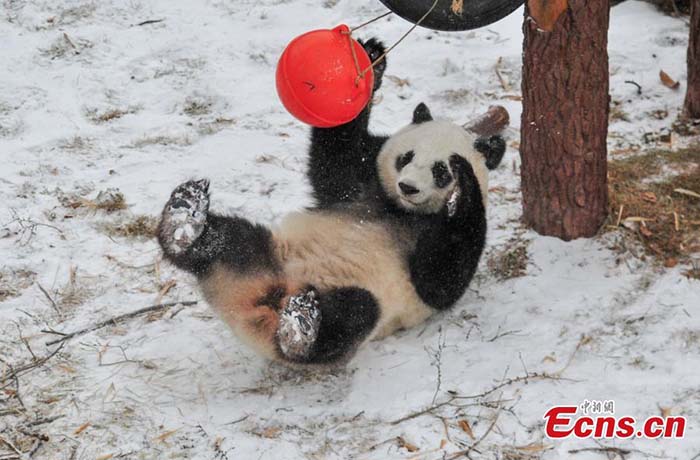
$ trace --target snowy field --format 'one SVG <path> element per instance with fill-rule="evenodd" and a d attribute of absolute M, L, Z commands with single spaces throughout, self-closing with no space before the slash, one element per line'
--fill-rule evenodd
<path fill-rule="evenodd" d="M 700 283 L 681 276 L 682 266 L 666 270 L 610 250 L 616 234 L 568 243 L 536 235 L 520 226 L 518 137 L 522 10 L 482 30 L 453 34 L 418 30 L 390 54 L 385 85 L 377 96 L 372 127 L 390 133 L 408 122 L 414 105 L 424 100 L 436 115 L 464 122 L 496 102 L 507 107 L 512 117 L 506 161 L 492 176 L 489 251 L 470 290 L 455 309 L 417 328 L 369 345 L 344 369 L 328 374 L 296 373 L 263 361 L 239 344 L 202 301 L 192 280 L 162 261 L 155 241 L 138 235 L 148 230 L 175 185 L 191 177 L 211 178 L 214 209 L 237 211 L 267 224 L 311 203 L 304 175 L 308 130 L 283 110 L 274 91 L 275 59 L 291 38 L 310 29 L 362 23 L 386 11 L 377 0 L 92 0 L 3 0 L 0 4 L 0 418 L 0 459 L 161 459 L 443 459 L 465 450 L 471 458 L 502 459 L 700 458 Z M 659 70 L 685 82 L 686 20 L 666 17 L 644 2 L 629 1 L 613 9 L 610 38 L 612 100 L 625 113 L 611 124 L 610 151 L 643 144 L 644 135 L 669 126 L 681 107 L 685 84 L 676 92 L 660 84 Z M 585 400 L 615 400 L 616 414 L 643 418 L 661 414 L 686 415 L 689 426 L 684 440 L 550 441 L 543 434 L 543 414 L 553 405 L 578 405 Z M 523 277 L 503 281 L 488 268 L 488 257 L 515 237 L 526 242 L 529 261 Z M 133 318 L 66 341 L 61 349 L 47 343 L 63 334 L 156 303 L 198 300 L 197 304 Z M 392 43 L 411 25 L 392 16 L 357 32 Z"/>

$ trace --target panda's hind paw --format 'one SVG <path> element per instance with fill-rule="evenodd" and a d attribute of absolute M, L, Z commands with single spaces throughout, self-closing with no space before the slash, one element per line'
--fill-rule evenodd
<path fill-rule="evenodd" d="M 174 189 L 169 200 L 165 206 L 159 228 L 159 238 L 164 249 L 174 254 L 179 254 L 188 249 L 204 230 L 209 204 L 209 179 L 191 180 L 180 185 Z"/>
<path fill-rule="evenodd" d="M 280 313 L 277 336 L 280 349 L 285 356 L 293 360 L 302 360 L 308 356 L 318 336 L 321 319 L 321 313 L 315 290 L 311 289 L 291 297 L 287 304 Z"/>

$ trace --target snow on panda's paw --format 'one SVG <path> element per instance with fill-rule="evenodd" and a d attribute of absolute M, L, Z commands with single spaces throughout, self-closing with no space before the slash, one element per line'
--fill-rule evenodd
<path fill-rule="evenodd" d="M 183 253 L 199 237 L 204 229 L 209 205 L 209 180 L 202 179 L 185 182 L 174 189 L 168 202 L 164 208 L 161 225 L 161 237 L 169 250 L 176 254 Z"/>
<path fill-rule="evenodd" d="M 277 332 L 280 349 L 285 356 L 292 359 L 300 359 L 307 357 L 318 336 L 321 319 L 321 312 L 319 308 L 316 292 L 312 288 L 306 292 L 290 297 L 287 304 L 280 314 L 278 332 Z"/>
<path fill-rule="evenodd" d="M 453 218 L 457 212 L 459 202 L 461 195 L 461 191 L 459 186 L 456 186 L 449 196 L 449 197 L 446 203 L 448 217 Z"/>

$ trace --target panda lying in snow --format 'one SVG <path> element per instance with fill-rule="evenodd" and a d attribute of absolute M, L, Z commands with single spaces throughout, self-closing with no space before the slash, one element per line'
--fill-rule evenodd
<path fill-rule="evenodd" d="M 501 136 L 479 139 L 453 122 L 434 120 L 425 104 L 417 105 L 412 123 L 389 138 L 368 134 L 369 106 L 353 121 L 341 127 L 312 130 L 308 173 L 317 205 L 313 209 L 288 215 L 277 229 L 269 229 L 238 216 L 224 216 L 209 211 L 208 180 L 190 181 L 176 187 L 164 209 L 157 235 L 165 256 L 178 267 L 196 275 L 208 303 L 216 309 L 236 334 L 264 356 L 294 365 L 324 365 L 346 362 L 363 343 L 421 323 L 435 312 L 452 307 L 464 293 L 477 267 L 486 239 L 487 170 L 499 165 L 506 147 Z M 385 51 L 380 43 L 372 39 L 364 45 L 373 60 Z M 377 67 L 375 90 L 380 86 L 385 63 Z"/>

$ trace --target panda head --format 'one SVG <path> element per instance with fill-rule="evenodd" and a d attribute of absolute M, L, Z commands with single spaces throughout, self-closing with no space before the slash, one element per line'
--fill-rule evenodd
<path fill-rule="evenodd" d="M 430 214 L 439 212 L 455 188 L 457 183 L 453 167 L 455 155 L 467 160 L 472 168 L 477 183 L 468 184 L 473 187 L 479 187 L 485 207 L 488 187 L 488 170 L 497 168 L 505 151 L 505 143 L 502 137 L 479 138 L 462 127 L 451 122 L 442 120 L 434 120 L 427 106 L 422 103 L 415 108 L 412 123 L 401 130 L 387 140 L 378 156 L 378 172 L 382 187 L 389 198 L 401 208 L 411 212 Z"/>

